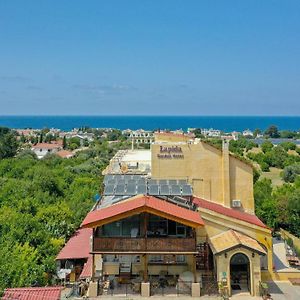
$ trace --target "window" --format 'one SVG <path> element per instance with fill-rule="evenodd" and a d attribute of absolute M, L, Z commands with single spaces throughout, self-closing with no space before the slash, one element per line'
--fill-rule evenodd
<path fill-rule="evenodd" d="M 184 255 L 176 255 L 176 262 L 179 263 L 185 263 L 186 261 L 186 256 Z"/>
<path fill-rule="evenodd" d="M 133 217 L 117 221 L 109 224 L 103 225 L 103 230 L 102 232 L 104 236 L 117 237 L 119 236 L 136 237 L 139 235 L 140 223 L 139 216 L 133 216 Z"/>

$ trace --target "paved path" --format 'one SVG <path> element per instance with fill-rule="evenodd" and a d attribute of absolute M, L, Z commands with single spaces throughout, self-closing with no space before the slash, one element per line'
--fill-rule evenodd
<path fill-rule="evenodd" d="M 281 281 L 276 281 L 274 282 L 269 282 L 268 285 L 269 286 L 269 290 L 273 299 L 274 300 L 299 300 L 300 298 L 300 286 L 293 286 L 290 282 L 286 281 L 287 282 Z"/>
<path fill-rule="evenodd" d="M 276 270 L 280 270 L 287 269 L 289 268 L 289 264 L 286 258 L 286 253 L 285 244 L 283 240 L 278 240 L 275 238 L 273 238 L 273 259 Z"/>

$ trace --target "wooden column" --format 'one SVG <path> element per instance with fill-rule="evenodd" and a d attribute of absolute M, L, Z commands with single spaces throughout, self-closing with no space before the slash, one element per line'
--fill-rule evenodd
<path fill-rule="evenodd" d="M 148 267 L 147 254 L 144 254 L 143 258 L 144 260 L 144 274 L 143 272 L 144 277 L 143 275 L 144 282 L 148 282 Z"/>
<path fill-rule="evenodd" d="M 92 254 L 92 281 L 94 281 L 95 277 L 95 256 L 96 255 Z"/>
<path fill-rule="evenodd" d="M 196 263 L 196 256 L 194 255 L 192 255 L 192 264 L 193 272 L 192 270 L 194 277 L 194 282 L 197 282 L 197 278 Z"/>

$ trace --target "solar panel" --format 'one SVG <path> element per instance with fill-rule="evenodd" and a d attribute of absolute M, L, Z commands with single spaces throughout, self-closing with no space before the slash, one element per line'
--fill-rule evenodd
<path fill-rule="evenodd" d="M 104 189 L 104 195 L 113 195 L 114 193 L 114 185 L 106 185 Z"/>
<path fill-rule="evenodd" d="M 161 179 L 157 181 L 159 182 L 158 183 L 161 185 L 167 185 L 168 184 L 168 180 L 162 179 Z"/>
<path fill-rule="evenodd" d="M 104 183 L 106 184 L 108 181 L 113 179 L 114 177 L 114 175 L 105 175 L 104 178 Z"/>
<path fill-rule="evenodd" d="M 187 184 L 187 180 L 183 179 L 185 180 L 180 179 L 179 181 L 178 179 L 178 183 L 179 185 L 183 185 Z"/>
<path fill-rule="evenodd" d="M 145 178 L 139 178 L 137 182 L 138 185 L 144 185 L 146 182 Z"/>
<path fill-rule="evenodd" d="M 116 184 L 118 185 L 125 184 L 125 179 L 118 179 L 120 180 L 116 180 Z"/>
<path fill-rule="evenodd" d="M 176 185 L 177 184 L 177 180 L 173 179 L 172 179 L 170 180 L 169 181 L 169 185 Z"/>
<path fill-rule="evenodd" d="M 118 174 L 116 174 L 114 178 L 117 182 L 118 181 L 121 179 L 124 179 L 124 175 Z"/>
<path fill-rule="evenodd" d="M 142 185 L 138 185 L 137 188 L 137 194 L 145 194 L 143 195 L 147 194 L 147 185 L 145 184 L 140 184 Z"/>
<path fill-rule="evenodd" d="M 128 182 L 128 180 L 132 179 L 132 176 L 130 175 L 124 175 L 124 177 L 120 179 L 123 180 L 125 181 L 123 182 Z"/>
<path fill-rule="evenodd" d="M 181 195 L 181 186 L 179 185 L 171 185 L 171 190 L 170 194 L 173 195 Z"/>
<path fill-rule="evenodd" d="M 170 195 L 170 186 L 166 184 L 162 185 L 160 185 L 160 195 Z"/>
<path fill-rule="evenodd" d="M 123 184 L 118 184 L 117 186 L 116 184 L 115 195 L 124 195 L 125 193 L 125 185 Z"/>
<path fill-rule="evenodd" d="M 127 185 L 136 185 L 136 180 L 134 179 L 130 179 L 127 181 Z"/>
<path fill-rule="evenodd" d="M 141 175 L 132 175 L 132 179 L 137 180 L 142 179 Z"/>
<path fill-rule="evenodd" d="M 109 185 L 115 185 L 116 182 L 115 179 L 111 179 L 109 180 L 108 180 L 106 184 Z"/>
<path fill-rule="evenodd" d="M 150 196 L 151 195 L 159 195 L 159 185 L 155 184 L 150 185 L 148 187 Z"/>
<path fill-rule="evenodd" d="M 157 185 L 157 180 L 153 179 L 149 179 L 148 181 L 148 185 Z"/>
<path fill-rule="evenodd" d="M 191 196 L 192 194 L 192 189 L 190 185 L 185 184 L 185 185 L 182 186 L 182 195 L 185 196 Z"/>
<path fill-rule="evenodd" d="M 136 184 L 128 184 L 127 186 L 126 193 L 124 194 L 129 195 L 135 195 L 136 193 Z"/>

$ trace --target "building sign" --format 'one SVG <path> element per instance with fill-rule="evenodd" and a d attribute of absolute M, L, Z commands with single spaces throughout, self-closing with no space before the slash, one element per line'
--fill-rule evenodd
<path fill-rule="evenodd" d="M 178 146 L 160 146 L 160 153 L 156 156 L 160 159 L 184 159 L 184 155 L 182 153 L 182 148 Z"/>

